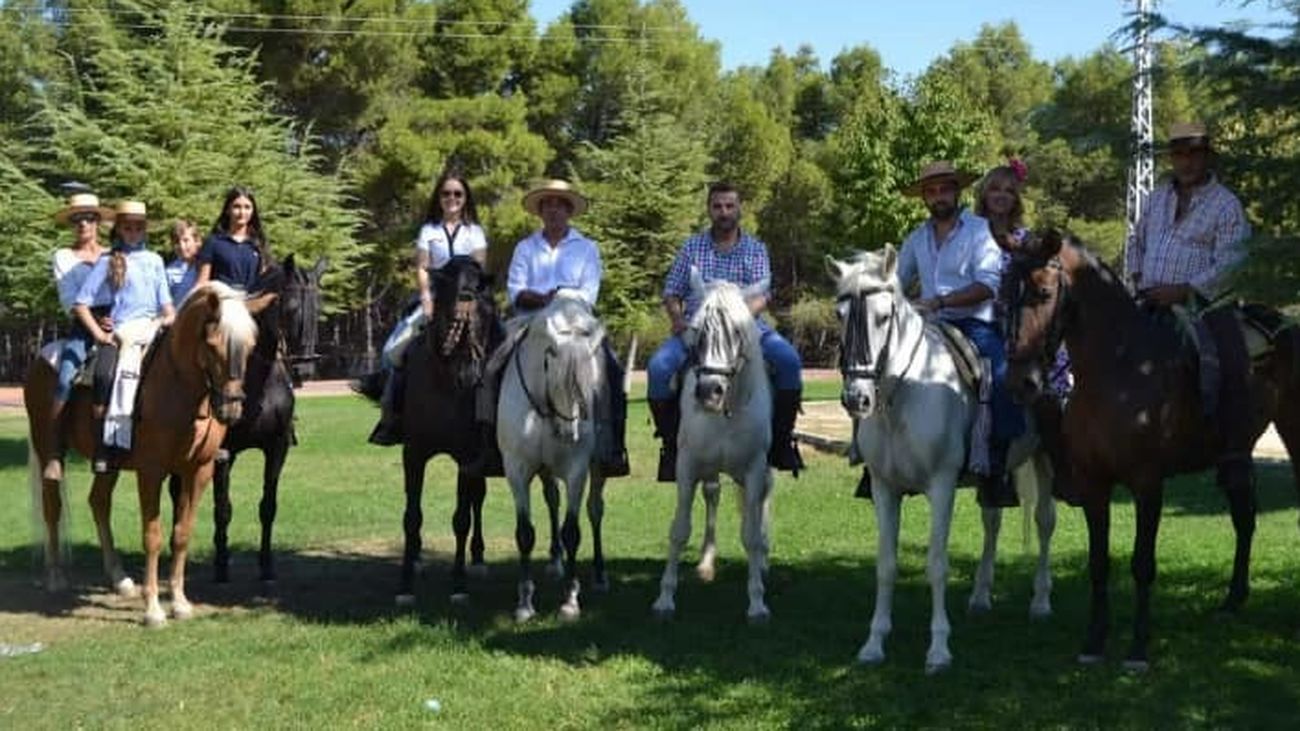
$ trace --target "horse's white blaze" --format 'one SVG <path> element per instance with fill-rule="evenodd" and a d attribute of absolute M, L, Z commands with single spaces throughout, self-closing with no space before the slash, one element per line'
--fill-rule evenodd
<path fill-rule="evenodd" d="M 764 600 L 763 576 L 769 561 L 768 519 L 772 484 L 766 457 L 771 443 L 771 394 L 759 344 L 759 334 L 741 289 L 728 282 L 701 283 L 697 272 L 691 273 L 694 286 L 706 288 L 691 325 L 699 350 L 703 374 L 688 369 L 682 380 L 681 417 L 678 437 L 677 474 L 678 496 L 676 511 L 670 529 L 667 562 L 661 580 L 661 591 L 652 608 L 657 615 L 670 616 L 674 613 L 680 555 L 691 533 L 691 511 L 697 482 L 716 482 L 721 474 L 729 475 L 741 486 L 742 540 L 748 557 L 748 620 L 763 623 L 771 616 Z M 712 574 L 712 556 L 707 545 L 698 571 L 707 577 Z M 722 390 L 703 389 L 702 398 L 697 398 L 697 386 L 702 382 Z"/>
<path fill-rule="evenodd" d="M 596 415 L 605 380 L 602 346 L 606 331 L 583 300 L 561 293 L 551 304 L 516 324 L 530 329 L 506 364 L 497 413 L 497 434 L 507 478 L 515 501 L 517 518 L 531 525 L 530 488 L 533 477 L 544 470 L 565 484 L 566 504 L 565 524 L 578 536 L 578 516 L 589 476 L 593 483 L 604 478 L 590 471 L 596 447 Z M 525 621 L 536 614 L 532 604 L 533 583 L 526 574 L 520 580 L 516 620 Z M 579 616 L 579 577 L 569 575 L 561 612 L 566 619 Z M 576 554 L 576 541 L 570 550 Z"/>
<path fill-rule="evenodd" d="M 892 628 L 891 609 L 896 575 L 900 503 L 903 493 L 925 493 L 930 505 L 931 522 L 926 575 L 932 592 L 931 640 L 926 659 L 927 672 L 941 671 L 952 663 L 948 642 L 951 631 L 944 599 L 948 570 L 947 547 L 957 481 L 966 460 L 969 435 L 977 404 L 962 384 L 955 362 L 938 334 L 927 328 L 924 318 L 906 300 L 896 276 L 895 250 L 888 246 L 881 252 L 863 253 L 846 262 L 828 261 L 828 269 L 837 279 L 838 295 L 850 304 L 861 300 L 860 321 L 852 324 L 865 329 L 866 342 L 846 372 L 841 401 L 857 423 L 855 446 L 871 472 L 878 530 L 876 601 L 868 638 L 858 653 L 859 662 L 876 663 L 885 659 L 884 642 Z M 1040 540 L 1040 554 L 1031 613 L 1037 617 L 1050 612 L 1049 544 L 1055 518 L 1049 480 L 1041 477 L 1041 469 L 1020 470 L 1017 478 L 1032 483 L 1037 495 L 1036 514 Z M 984 515 L 985 543 L 969 606 L 976 611 L 991 608 L 994 560 L 1001 517 L 995 510 Z M 1032 456 L 1037 441 L 1032 432 L 1013 445 L 1007 463 L 1014 468 Z"/>

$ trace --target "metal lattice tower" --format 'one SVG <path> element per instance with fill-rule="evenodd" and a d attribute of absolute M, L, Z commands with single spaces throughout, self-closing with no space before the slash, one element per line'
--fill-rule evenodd
<path fill-rule="evenodd" d="M 1132 102 L 1131 125 L 1133 156 L 1128 176 L 1126 196 L 1126 211 L 1127 231 L 1124 255 L 1135 239 L 1139 217 L 1154 185 L 1154 162 L 1152 118 L 1152 86 L 1150 16 L 1153 0 L 1134 0 L 1137 7 L 1137 33 L 1133 52 L 1135 69 Z M 1127 255 L 1121 264 L 1127 277 Z"/>

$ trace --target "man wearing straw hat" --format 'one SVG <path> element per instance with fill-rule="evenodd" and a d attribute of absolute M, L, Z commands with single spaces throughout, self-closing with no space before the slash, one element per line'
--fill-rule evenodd
<path fill-rule="evenodd" d="M 903 189 L 903 195 L 921 198 L 931 217 L 905 239 L 899 253 L 897 275 L 904 288 L 919 280 L 921 297 L 913 303 L 918 309 L 958 327 L 989 363 L 992 373 L 992 431 L 990 438 L 988 473 L 979 480 L 978 500 L 984 507 L 1011 507 L 1019 503 L 1006 468 L 1009 443 L 1025 430 L 1024 415 L 1005 388 L 1006 352 L 1003 334 L 995 319 L 994 300 L 1001 278 L 1001 250 L 992 235 L 986 220 L 959 206 L 960 191 L 979 176 L 957 169 L 950 161 L 936 161 L 923 167 L 917 179 Z"/>
<path fill-rule="evenodd" d="M 525 210 L 541 219 L 543 227 L 517 243 L 508 269 L 507 282 L 508 301 L 516 312 L 532 311 L 547 306 L 561 289 L 575 292 L 594 309 L 599 295 L 603 266 L 597 244 L 570 225 L 570 219 L 585 213 L 588 201 L 567 180 L 551 179 L 538 184 L 524 196 L 522 203 Z M 626 395 L 623 389 L 624 371 L 606 340 L 603 344 L 608 391 L 609 443 L 602 446 L 596 457 L 606 477 L 623 477 L 630 473 L 625 443 Z M 494 426 L 499 388 L 499 372 L 485 373 L 479 393 L 478 418 L 483 429 L 482 459 L 474 468 L 486 476 L 500 476 L 503 472 Z M 512 338 L 508 336 L 504 347 L 511 347 Z"/>
<path fill-rule="evenodd" d="M 1172 169 L 1172 176 L 1153 191 L 1144 208 L 1132 246 L 1127 251 L 1126 264 L 1132 282 L 1142 298 L 1159 306 L 1190 305 L 1200 311 L 1216 347 L 1220 371 L 1216 412 L 1223 430 L 1224 448 L 1218 471 L 1218 482 L 1226 489 L 1249 489 L 1251 483 L 1253 439 L 1248 381 L 1249 357 L 1228 289 L 1231 272 L 1245 261 L 1247 254 L 1244 242 L 1251 232 L 1240 201 L 1219 182 L 1210 167 L 1212 151 L 1210 136 L 1202 123 L 1173 123 L 1165 149 Z"/>

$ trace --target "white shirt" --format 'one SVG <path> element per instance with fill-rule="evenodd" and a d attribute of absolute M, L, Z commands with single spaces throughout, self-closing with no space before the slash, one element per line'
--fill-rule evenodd
<path fill-rule="evenodd" d="M 86 279 L 94 267 L 95 262 L 86 262 L 79 258 L 74 250 L 70 248 L 60 248 L 54 252 L 52 264 L 52 268 L 61 307 L 66 312 L 71 312 L 76 297 Z M 110 304 L 109 300 L 102 300 L 91 303 L 96 306 Z"/>
<path fill-rule="evenodd" d="M 426 223 L 420 229 L 415 242 L 416 249 L 427 253 L 432 269 L 441 269 L 454 255 L 467 255 L 487 249 L 487 241 L 483 229 L 476 224 L 462 223 L 458 228 L 452 229 L 445 228 L 441 223 Z"/>
<path fill-rule="evenodd" d="M 941 247 L 935 241 L 933 224 L 929 219 L 906 238 L 900 251 L 896 274 L 904 289 L 919 278 L 922 298 L 930 299 L 950 294 L 977 282 L 988 287 L 994 295 L 972 307 L 945 307 L 938 316 L 946 320 L 973 318 L 991 323 L 995 321 L 994 302 L 1000 285 L 1002 253 L 991 233 L 986 220 L 963 209 L 955 227 Z"/>
<path fill-rule="evenodd" d="M 545 293 L 557 288 L 577 290 L 586 302 L 594 307 L 598 297 L 603 269 L 598 248 L 594 242 L 570 227 L 558 245 L 553 247 L 547 242 L 540 230 L 516 244 L 508 272 L 507 290 L 510 302 L 514 304 L 522 291 Z"/>

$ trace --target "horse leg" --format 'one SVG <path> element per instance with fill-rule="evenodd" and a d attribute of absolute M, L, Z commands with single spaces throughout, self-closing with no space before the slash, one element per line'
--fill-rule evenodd
<path fill-rule="evenodd" d="M 289 448 L 288 433 L 282 439 L 263 451 L 265 459 L 263 475 L 263 492 L 259 507 L 259 516 L 261 531 L 261 540 L 259 554 L 259 566 L 260 580 L 264 585 L 274 583 L 277 579 L 272 548 L 272 535 L 278 508 L 278 485 Z"/>
<path fill-rule="evenodd" d="M 488 569 L 485 560 L 485 544 L 483 534 L 482 512 L 486 494 L 486 479 L 479 479 L 473 483 L 470 493 L 470 503 L 472 519 L 472 533 L 470 543 L 470 564 L 466 571 L 470 576 L 481 579 L 487 577 Z"/>
<path fill-rule="evenodd" d="M 1039 552 L 1033 586 L 1033 592 L 1029 612 L 1030 619 L 1045 619 L 1052 615 L 1051 598 L 1052 583 L 1050 564 L 1050 547 L 1056 524 L 1056 502 L 1053 497 L 1051 463 L 1047 456 L 1040 453 L 1031 460 L 1036 483 L 1037 497 L 1035 508 L 1035 519 L 1039 544 Z"/>
<path fill-rule="evenodd" d="M 31 468 L 34 474 L 31 479 L 40 481 L 40 491 L 39 498 L 42 504 L 42 515 L 45 527 L 44 548 L 45 590 L 51 593 L 67 590 L 68 583 L 61 560 L 60 541 L 60 523 L 63 506 L 63 480 L 40 479 L 40 460 L 33 460 Z"/>
<path fill-rule="evenodd" d="M 544 471 L 541 477 L 544 498 L 547 505 L 550 528 L 549 560 L 545 569 L 547 575 L 553 577 L 560 577 L 564 576 L 563 555 L 563 548 L 560 534 L 559 511 L 560 494 L 557 479 L 548 471 Z"/>
<path fill-rule="evenodd" d="M 1103 660 L 1109 625 L 1109 600 L 1108 595 L 1110 508 L 1112 485 L 1098 483 L 1094 480 L 1082 481 L 1085 514 L 1089 538 L 1089 570 L 1091 589 L 1089 622 L 1086 632 L 1084 646 L 1078 658 L 1081 664 L 1095 664 Z"/>
<path fill-rule="evenodd" d="M 1137 524 L 1131 566 L 1135 587 L 1136 608 L 1133 625 L 1132 644 L 1123 666 L 1130 671 L 1145 671 L 1148 667 L 1148 646 L 1150 638 L 1150 601 L 1151 587 L 1156 574 L 1155 546 L 1161 516 L 1163 493 L 1163 484 L 1158 480 L 1151 485 L 1140 485 L 1134 491 Z"/>
<path fill-rule="evenodd" d="M 520 623 L 530 621 L 536 613 L 533 603 L 535 587 L 531 574 L 531 556 L 535 543 L 535 530 L 531 518 L 531 498 L 530 491 L 531 475 L 526 475 L 513 460 L 507 459 L 506 464 L 507 479 L 510 484 L 516 508 L 516 540 L 520 564 L 520 579 L 517 586 L 518 601 L 515 613 L 515 620 Z"/>
<path fill-rule="evenodd" d="M 226 458 L 218 458 L 214 463 L 213 489 L 214 493 L 213 515 L 214 523 L 214 557 L 213 561 L 214 581 L 218 583 L 227 583 L 229 579 L 229 570 L 230 556 L 228 544 L 228 527 L 233 516 L 233 509 L 230 493 L 230 476 L 236 455 L 232 453 Z M 175 485 L 172 495 L 174 507 L 179 504 L 180 476 L 173 475 L 169 481 Z M 174 524 L 179 522 L 179 518 L 174 518 Z"/>
<path fill-rule="evenodd" d="M 473 520 L 473 507 L 476 496 L 485 492 L 485 478 L 469 474 L 465 471 L 458 469 L 457 484 L 457 498 L 455 511 L 453 515 L 453 530 L 455 535 L 456 545 L 452 576 L 452 589 L 451 600 L 455 604 L 469 600 L 466 565 L 466 547 L 469 537 Z"/>
<path fill-rule="evenodd" d="M 182 476 L 181 498 L 178 504 L 179 520 L 173 528 L 171 581 L 172 613 L 176 619 L 189 619 L 193 614 L 193 607 L 185 592 L 185 572 L 189 545 L 202 492 L 211 480 L 214 468 L 212 462 L 197 467 L 193 473 Z M 152 475 L 140 473 L 141 491 L 151 490 L 155 500 L 161 488 L 162 474 Z M 152 487 L 147 487 L 146 482 L 151 483 Z"/>
<path fill-rule="evenodd" d="M 576 620 L 580 615 L 580 583 L 576 568 L 576 559 L 581 540 L 579 516 L 588 475 L 589 466 L 580 465 L 566 476 L 566 512 L 561 534 L 565 551 L 565 573 L 568 579 L 564 600 L 561 605 L 559 615 L 562 620 Z"/>
<path fill-rule="evenodd" d="M 706 517 L 704 535 L 701 550 L 701 557 L 696 569 L 698 577 L 705 582 L 711 582 L 715 577 L 715 562 L 717 553 L 716 536 L 716 529 L 717 515 L 721 491 L 721 482 L 717 480 L 708 480 L 703 483 L 702 490 L 706 511 Z"/>
<path fill-rule="evenodd" d="M 160 627 L 166 624 L 166 615 L 159 600 L 159 586 L 158 575 L 159 563 L 162 546 L 162 529 L 160 515 L 160 498 L 161 486 L 160 481 L 151 481 L 142 473 L 137 473 L 137 481 L 142 529 L 142 542 L 145 553 L 144 587 L 145 609 L 144 624 L 150 627 Z M 183 495 L 180 500 L 186 500 Z"/>
<path fill-rule="evenodd" d="M 602 469 L 598 466 L 593 466 L 590 479 L 591 483 L 586 504 L 587 512 L 592 531 L 593 553 L 593 589 L 600 593 L 607 593 L 610 587 L 608 578 L 606 574 L 602 538 L 602 525 L 605 506 L 604 499 L 604 493 L 605 477 Z"/>
<path fill-rule="evenodd" d="M 119 472 L 110 472 L 106 474 L 95 475 L 89 500 L 92 510 L 100 543 L 104 570 L 112 587 L 122 597 L 133 597 L 138 595 L 138 591 L 133 581 L 123 570 L 119 554 L 116 550 L 112 531 L 111 520 L 112 496 L 118 478 Z"/>
<path fill-rule="evenodd" d="M 946 609 L 946 585 L 949 567 L 947 548 L 953 510 L 956 475 L 935 479 L 926 493 L 931 509 L 931 529 L 927 554 L 927 578 L 930 584 L 932 601 L 931 641 L 926 658 L 926 673 L 931 674 L 946 670 L 952 664 L 952 656 L 948 644 L 951 629 Z"/>
<path fill-rule="evenodd" d="M 1279 408 L 1275 415 L 1274 426 L 1286 449 L 1293 473 L 1293 482 L 1298 495 L 1300 495 L 1300 410 L 1292 408 Z M 1280 403 L 1287 404 L 1295 404 L 1294 390 L 1285 391 Z"/>
<path fill-rule="evenodd" d="M 695 490 L 696 477 L 692 467 L 681 464 L 683 460 L 679 459 L 677 474 L 678 497 L 675 515 L 670 528 L 667 562 L 661 578 L 660 594 L 652 606 L 652 611 L 661 620 L 671 619 L 675 613 L 675 593 L 678 582 L 678 564 L 681 553 L 690 537 L 691 529 L 691 513 Z"/>
<path fill-rule="evenodd" d="M 1228 592 L 1221 609 L 1230 612 L 1237 612 L 1246 601 L 1249 593 L 1249 571 L 1253 537 L 1256 527 L 1257 504 L 1254 485 L 1252 480 L 1245 484 L 1220 484 L 1228 499 L 1235 538 L 1233 569 Z"/>
<path fill-rule="evenodd" d="M 742 540 L 748 557 L 748 578 L 747 587 L 749 602 L 747 619 L 751 625 L 764 624 L 770 621 L 771 613 L 765 602 L 764 576 L 767 568 L 768 542 L 767 529 L 767 502 L 771 493 L 771 473 L 765 457 L 746 476 L 744 488 L 744 508 L 742 514 Z"/>
<path fill-rule="evenodd" d="M 991 592 L 994 579 L 997 546 L 1002 520 L 1002 510 L 998 508 L 987 508 L 982 508 L 982 519 L 984 531 L 983 549 L 974 584 L 968 603 L 968 611 L 973 614 L 988 613 L 992 608 Z"/>
<path fill-rule="evenodd" d="M 403 525 L 405 541 L 396 604 L 401 607 L 413 606 L 415 602 L 413 587 L 416 565 L 420 558 L 422 549 L 421 533 L 423 517 L 422 512 L 422 495 L 425 467 L 427 456 L 408 445 L 403 447 L 403 462 L 406 502 L 403 519 Z"/>
<path fill-rule="evenodd" d="M 895 491 L 876 480 L 872 487 L 872 500 L 876 511 L 878 539 L 876 567 L 876 596 L 869 638 L 859 650 L 857 660 L 862 663 L 877 664 L 885 660 L 884 643 L 892 628 L 891 612 L 893 594 L 897 570 L 897 551 L 901 498 Z"/>

